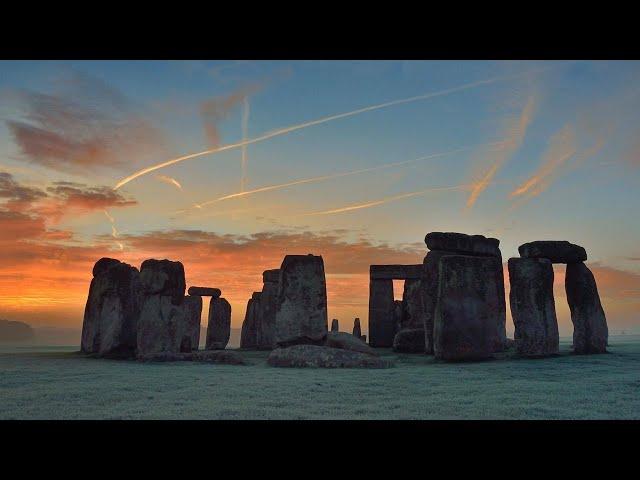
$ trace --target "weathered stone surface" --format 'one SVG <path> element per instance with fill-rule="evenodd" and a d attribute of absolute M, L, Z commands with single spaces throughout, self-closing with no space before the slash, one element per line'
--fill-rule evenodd
<path fill-rule="evenodd" d="M 275 367 L 291 367 L 300 368 L 304 367 L 321 368 L 388 368 L 393 364 L 376 356 L 358 352 L 315 345 L 296 345 L 285 348 L 278 348 L 272 351 L 267 360 L 268 364 Z"/>
<path fill-rule="evenodd" d="M 339 323 L 338 319 L 332 319 L 331 330 L 331 332 L 339 332 Z"/>
<path fill-rule="evenodd" d="M 397 265 L 370 265 L 370 279 L 392 280 L 395 279 L 401 280 L 412 279 L 421 279 L 424 267 L 420 264 L 416 265 Z"/>
<path fill-rule="evenodd" d="M 272 349 L 275 345 L 275 321 L 278 299 L 278 281 L 275 274 L 264 275 L 268 272 L 281 272 L 277 269 L 275 270 L 268 270 L 263 273 L 263 279 L 268 280 L 264 282 L 257 313 L 256 320 L 256 348 L 261 349 Z M 275 277 L 276 281 L 272 281 Z"/>
<path fill-rule="evenodd" d="M 553 292 L 553 284 L 554 274 L 551 262 L 547 259 L 525 258 L 510 258 L 508 264 L 510 283 L 510 307 L 515 329 L 514 336 L 518 355 L 538 357 L 557 354 L 559 347 L 559 337 Z"/>
<path fill-rule="evenodd" d="M 478 360 L 490 357 L 500 342 L 497 318 L 504 310 L 504 295 L 501 296 L 497 282 L 490 279 L 491 273 L 502 266 L 499 258 L 458 255 L 445 255 L 439 259 L 439 284 L 434 326 L 434 353 L 436 358 L 448 361 Z"/>
<path fill-rule="evenodd" d="M 404 319 L 404 315 L 403 302 L 400 300 L 394 300 L 394 326 L 395 328 L 394 335 L 403 327 Z"/>
<path fill-rule="evenodd" d="M 327 334 L 325 345 L 329 347 L 366 353 L 372 355 L 377 355 L 376 351 L 360 339 L 346 332 L 331 332 Z"/>
<path fill-rule="evenodd" d="M 354 324 L 352 332 L 353 336 L 357 338 L 361 338 L 362 335 L 361 330 L 360 318 L 355 318 L 354 320 Z"/>
<path fill-rule="evenodd" d="M 430 232 L 425 237 L 425 242 L 429 250 L 437 250 L 466 255 L 490 256 L 501 257 L 499 246 L 499 240 L 494 238 L 488 238 L 481 235 L 469 235 L 461 233 L 449 232 Z"/>
<path fill-rule="evenodd" d="M 434 320 L 437 301 L 439 274 L 438 265 L 440 258 L 450 253 L 439 251 L 429 251 L 424 259 L 424 276 L 421 282 L 423 315 L 423 319 L 425 334 L 425 353 L 429 354 L 433 354 Z"/>
<path fill-rule="evenodd" d="M 201 319 L 202 313 L 202 297 L 191 295 L 184 298 L 185 318 L 184 330 L 181 342 L 180 351 L 183 352 L 188 352 L 196 350 L 199 348 Z"/>
<path fill-rule="evenodd" d="M 192 312 L 191 302 L 200 297 L 186 297 L 194 300 L 184 301 L 177 305 L 173 301 L 172 297 L 164 295 L 147 295 L 144 300 L 137 327 L 137 356 L 143 356 L 148 354 L 165 352 L 176 353 L 189 353 L 193 347 L 192 342 L 193 335 Z"/>
<path fill-rule="evenodd" d="M 576 263 L 586 261 L 587 257 L 586 251 L 583 247 L 571 243 L 567 241 L 534 241 L 519 246 L 518 250 L 521 257 L 526 258 L 544 258 L 548 259 L 553 263 Z"/>
<path fill-rule="evenodd" d="M 571 313 L 571 319 L 574 326 L 573 341 L 574 353 L 583 354 L 606 353 L 608 338 L 608 328 L 606 318 L 600 300 L 595 279 L 589 268 L 583 263 L 571 263 L 566 266 L 565 286 L 567 298 Z"/>
<path fill-rule="evenodd" d="M 244 320 L 242 326 L 240 347 L 244 349 L 253 349 L 257 348 L 257 335 L 261 292 L 254 292 L 248 302 Z"/>
<path fill-rule="evenodd" d="M 210 301 L 208 319 L 206 342 L 205 350 L 221 350 L 226 348 L 230 337 L 231 313 L 231 307 L 228 301 L 224 298 L 220 298 L 212 297 Z"/>
<path fill-rule="evenodd" d="M 421 280 L 413 280 L 405 280 L 402 302 L 403 315 L 402 324 L 402 328 L 413 329 L 418 328 L 424 330 L 425 316 L 423 302 L 422 287 Z"/>
<path fill-rule="evenodd" d="M 280 273 L 280 269 L 271 269 L 263 272 L 263 283 L 279 283 Z"/>
<path fill-rule="evenodd" d="M 188 290 L 188 294 L 192 296 L 208 296 L 216 298 L 221 296 L 221 290 L 217 288 L 205 287 L 191 286 Z"/>
<path fill-rule="evenodd" d="M 392 349 L 397 352 L 410 353 L 425 353 L 425 333 L 423 328 L 414 328 L 412 329 L 404 329 L 400 331 L 395 335 Z"/>
<path fill-rule="evenodd" d="M 323 343 L 327 333 L 327 301 L 324 265 L 322 256 L 307 255 L 288 255 L 284 258 L 281 268 L 277 306 L 275 318 L 275 342 L 280 346 L 286 346 L 298 344 L 319 344 Z"/>
<path fill-rule="evenodd" d="M 138 318 L 140 314 L 142 299 L 139 271 L 134 267 L 114 259 L 102 258 L 93 266 L 94 277 L 91 282 L 84 314 L 81 342 L 81 352 L 101 355 L 124 356 L 134 356 L 136 348 L 136 334 Z"/>
<path fill-rule="evenodd" d="M 140 279 L 144 295 L 158 295 L 171 296 L 175 305 L 180 304 L 184 298 L 186 285 L 184 268 L 181 262 L 175 262 L 168 260 L 162 260 L 150 259 L 144 261 L 141 266 L 140 273 Z"/>
<path fill-rule="evenodd" d="M 373 347 L 391 347 L 396 330 L 395 305 L 393 291 L 393 280 L 370 280 L 369 313 L 369 344 Z"/>

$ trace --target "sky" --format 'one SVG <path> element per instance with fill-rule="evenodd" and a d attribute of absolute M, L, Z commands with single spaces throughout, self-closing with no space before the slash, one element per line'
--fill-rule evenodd
<path fill-rule="evenodd" d="M 369 264 L 420 264 L 427 251 L 423 236 L 430 231 L 453 231 L 497 237 L 505 262 L 523 242 L 547 239 L 567 240 L 585 246 L 612 332 L 640 330 L 640 224 L 637 211 L 640 204 L 640 62 L 630 61 L 6 61 L 0 62 L 0 318 L 26 321 L 36 326 L 80 327 L 94 262 L 107 255 L 138 267 L 148 257 L 182 261 L 188 285 L 219 287 L 232 306 L 232 327 L 240 328 L 251 293 L 262 289 L 262 270 L 279 267 L 285 254 L 322 254 L 327 276 L 329 319 L 338 318 L 346 331 L 359 316 L 366 331 Z M 572 331 L 564 290 L 564 265 L 555 266 L 556 307 L 562 335 Z M 396 281 L 395 297 L 400 298 L 402 285 Z"/>

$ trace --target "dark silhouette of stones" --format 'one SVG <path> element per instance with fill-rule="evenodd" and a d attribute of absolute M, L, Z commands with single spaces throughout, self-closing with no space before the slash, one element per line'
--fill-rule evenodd
<path fill-rule="evenodd" d="M 393 291 L 393 281 L 389 279 L 385 280 L 375 280 L 371 279 L 369 291 L 370 292 L 369 303 L 369 344 L 373 347 L 391 347 L 396 330 L 396 326 L 395 305 Z"/>
<path fill-rule="evenodd" d="M 404 315 L 403 302 L 400 300 L 394 300 L 394 335 L 403 327 L 404 319 Z"/>
<path fill-rule="evenodd" d="M 263 272 L 263 283 L 279 283 L 280 273 L 280 269 L 271 269 Z"/>
<path fill-rule="evenodd" d="M 196 350 L 198 350 L 200 338 L 202 309 L 202 297 L 193 295 L 185 296 L 183 303 L 185 310 L 185 324 L 180 349 L 181 352 L 190 352 Z"/>
<path fill-rule="evenodd" d="M 167 352 L 172 353 L 187 353 L 196 348 L 195 339 L 195 316 L 194 312 L 199 306 L 200 312 L 202 306 L 200 297 L 184 297 L 181 303 L 175 305 L 173 297 L 166 295 L 147 295 L 144 300 L 137 327 L 137 356 L 144 356 L 150 354 Z M 197 325 L 199 330 L 199 319 Z M 199 341 L 199 331 L 197 334 Z"/>
<path fill-rule="evenodd" d="M 267 360 L 268 364 L 275 367 L 287 367 L 302 368 L 306 367 L 317 368 L 387 368 L 393 365 L 391 363 L 373 355 L 347 350 L 315 345 L 296 345 L 284 348 L 278 348 L 272 351 Z"/>
<path fill-rule="evenodd" d="M 595 279 L 589 268 L 583 263 L 571 263 L 566 266 L 565 286 L 567 298 L 571 313 L 571 319 L 574 326 L 573 341 L 574 353 L 585 354 L 606 353 L 608 338 L 608 330 L 606 318 L 600 300 Z"/>
<path fill-rule="evenodd" d="M 361 338 L 362 336 L 361 329 L 360 318 L 355 318 L 354 320 L 354 324 L 352 334 L 357 338 Z"/>
<path fill-rule="evenodd" d="M 429 251 L 424 259 L 424 276 L 421 282 L 422 297 L 423 319 L 425 335 L 425 353 L 429 354 L 433 354 L 434 321 L 437 301 L 439 278 L 439 271 L 438 266 L 440 258 L 450 253 L 439 251 Z"/>
<path fill-rule="evenodd" d="M 499 240 L 494 238 L 488 238 L 481 235 L 469 235 L 461 233 L 449 232 L 430 232 L 425 237 L 425 242 L 429 250 L 445 251 L 462 255 L 487 256 L 501 257 L 499 246 Z"/>
<path fill-rule="evenodd" d="M 188 294 L 192 296 L 208 296 L 212 297 L 217 298 L 221 296 L 221 290 L 217 288 L 203 287 L 191 286 L 188 290 Z"/>
<path fill-rule="evenodd" d="M 134 356 L 136 348 L 136 335 L 138 319 L 140 314 L 142 299 L 140 278 L 138 270 L 134 267 L 114 259 L 102 258 L 93 267 L 94 276 L 91 282 L 84 314 L 81 343 L 81 352 L 106 356 Z"/>
<path fill-rule="evenodd" d="M 366 353 L 372 355 L 377 355 L 376 351 L 359 338 L 345 332 L 334 332 L 332 331 L 327 334 L 325 345 L 329 347 Z"/>
<path fill-rule="evenodd" d="M 400 331 L 395 335 L 392 349 L 397 352 L 408 353 L 425 353 L 425 333 L 423 328 L 413 328 L 411 329 L 404 329 Z"/>
<path fill-rule="evenodd" d="M 498 344 L 502 344 L 498 331 L 498 323 L 496 319 L 504 310 L 504 296 L 496 281 L 492 281 L 492 272 L 502 268 L 500 258 L 458 255 L 444 255 L 439 260 L 439 283 L 434 325 L 434 353 L 436 358 L 447 361 L 456 361 L 477 360 L 489 358 Z"/>
<path fill-rule="evenodd" d="M 553 284 L 554 274 L 551 260 L 540 258 L 510 258 L 508 264 L 510 283 L 510 307 L 515 328 L 514 338 L 518 355 L 535 357 L 546 356 L 557 354 L 559 349 L 559 337 L 553 292 Z"/>
<path fill-rule="evenodd" d="M 219 297 L 220 298 L 212 297 L 210 301 L 208 319 L 208 323 L 205 350 L 221 350 L 226 348 L 230 337 L 231 315 L 231 307 L 229 303 L 225 298 Z"/>
<path fill-rule="evenodd" d="M 35 339 L 35 332 L 31 326 L 23 322 L 0 319 L 0 343 L 5 342 L 23 342 Z"/>
<path fill-rule="evenodd" d="M 361 335 L 360 338 L 365 344 L 366 342 L 366 337 L 367 339 L 366 335 Z"/>
<path fill-rule="evenodd" d="M 280 346 L 288 346 L 298 344 L 322 344 L 327 334 L 327 301 L 324 265 L 322 256 L 307 255 L 287 255 L 282 262 L 275 319 L 275 343 Z"/>
<path fill-rule="evenodd" d="M 424 330 L 425 316 L 424 311 L 422 289 L 422 281 L 418 279 L 409 279 L 404 281 L 404 288 L 402 300 L 403 317 L 402 320 L 402 328 L 407 329 L 414 329 L 418 328 Z"/>
<path fill-rule="evenodd" d="M 235 365 L 248 365 L 244 358 L 240 353 L 230 350 L 204 350 L 206 351 L 193 352 L 191 355 L 191 360 L 195 362 L 202 362 L 218 364 Z"/>
<path fill-rule="evenodd" d="M 184 268 L 181 262 L 175 262 L 168 260 L 147 259 L 142 263 L 140 273 L 140 279 L 144 295 L 158 295 L 171 296 L 174 304 L 177 305 L 181 303 L 184 298 L 186 285 Z"/>
<path fill-rule="evenodd" d="M 275 345 L 275 320 L 278 298 L 278 289 L 280 274 L 280 269 L 273 269 L 263 272 L 263 286 L 260 298 L 259 310 L 257 315 L 256 346 L 259 349 L 272 349 Z"/>
<path fill-rule="evenodd" d="M 586 261 L 587 257 L 586 251 L 583 247 L 571 243 L 567 241 L 534 241 L 519 246 L 518 250 L 521 257 L 526 258 L 544 258 L 548 259 L 553 263 L 576 263 Z"/>
<path fill-rule="evenodd" d="M 338 319 L 333 319 L 332 321 L 331 328 L 331 332 L 339 332 L 339 323 Z"/>
<path fill-rule="evenodd" d="M 242 326 L 240 347 L 244 349 L 253 349 L 257 348 L 257 335 L 261 292 L 254 292 L 248 302 L 244 320 Z"/>

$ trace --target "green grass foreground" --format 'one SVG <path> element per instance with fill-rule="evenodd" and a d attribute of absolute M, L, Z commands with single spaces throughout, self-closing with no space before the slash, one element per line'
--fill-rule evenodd
<path fill-rule="evenodd" d="M 201 364 L 185 362 L 155 364 L 86 358 L 74 352 L 78 347 L 3 347 L 0 351 L 0 418 L 5 419 L 640 419 L 640 336 L 619 336 L 610 338 L 610 354 L 580 356 L 570 355 L 570 341 L 561 341 L 561 356 L 543 359 L 518 359 L 507 353 L 499 359 L 479 363 L 445 364 L 423 355 L 397 355 L 389 350 L 382 350 L 384 357 L 395 358 L 396 367 L 380 370 L 354 369 L 290 369 L 269 367 L 265 362 L 268 352 L 241 352 L 252 365 L 240 366 Z"/>

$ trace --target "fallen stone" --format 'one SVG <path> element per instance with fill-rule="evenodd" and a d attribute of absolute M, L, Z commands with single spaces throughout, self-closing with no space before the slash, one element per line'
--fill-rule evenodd
<path fill-rule="evenodd" d="M 331 328 L 331 332 L 339 332 L 339 323 L 338 319 L 333 319 L 332 321 Z"/>
<path fill-rule="evenodd" d="M 144 261 L 141 266 L 140 273 L 140 279 L 144 295 L 158 295 L 171 296 L 175 305 L 179 305 L 184 299 L 186 286 L 184 268 L 181 262 L 175 262 L 168 260 L 162 260 L 150 259 Z"/>
<path fill-rule="evenodd" d="M 395 303 L 394 304 L 393 284 L 393 280 L 375 280 L 371 279 L 369 291 L 369 342 L 372 347 L 391 347 L 393 342 L 393 338 L 396 332 Z"/>
<path fill-rule="evenodd" d="M 429 250 L 445 251 L 458 254 L 471 255 L 501 257 L 499 246 L 499 240 L 494 238 L 488 238 L 481 235 L 469 235 L 461 233 L 449 232 L 430 232 L 425 237 L 425 242 Z"/>
<path fill-rule="evenodd" d="M 346 332 L 329 332 L 327 335 L 325 345 L 328 347 L 341 349 L 359 352 L 377 356 L 378 355 L 376 351 L 360 339 Z"/>
<path fill-rule="evenodd" d="M 524 356 L 538 357 L 558 354 L 559 349 L 559 337 L 553 292 L 553 284 L 554 274 L 552 265 L 549 259 L 525 258 L 509 258 L 508 265 L 510 284 L 510 307 L 515 329 L 514 335 L 517 354 Z"/>
<path fill-rule="evenodd" d="M 518 250 L 521 257 L 526 258 L 544 258 L 548 259 L 553 263 L 577 263 L 586 261 L 587 257 L 586 251 L 583 247 L 571 243 L 567 241 L 534 241 L 519 246 Z"/>
<path fill-rule="evenodd" d="M 565 286 L 567 298 L 571 313 L 571 319 L 574 326 L 573 341 L 574 353 L 583 354 L 605 353 L 608 341 L 608 328 L 606 318 L 600 300 L 595 279 L 589 268 L 583 263 L 571 263 L 566 266 Z"/>
<path fill-rule="evenodd" d="M 139 355 L 137 356 L 137 360 L 141 362 L 168 362 L 189 361 L 193 358 L 191 353 L 158 352 L 156 353 L 151 353 Z"/>
<path fill-rule="evenodd" d="M 322 256 L 307 255 L 287 255 L 284 259 L 281 267 L 275 323 L 275 343 L 280 346 L 286 346 L 298 344 L 323 344 L 327 333 L 327 301 L 324 265 Z"/>
<path fill-rule="evenodd" d="M 287 367 L 302 368 L 306 367 L 317 368 L 387 368 L 392 366 L 392 363 L 375 356 L 358 352 L 315 345 L 297 345 L 285 348 L 278 348 L 272 351 L 267 360 L 268 364 L 275 367 Z"/>
<path fill-rule="evenodd" d="M 400 331 L 395 335 L 392 349 L 397 352 L 408 353 L 425 353 L 425 333 L 423 328 L 415 328 L 413 329 L 405 329 Z"/>
<path fill-rule="evenodd" d="M 208 296 L 212 297 L 217 298 L 221 296 L 221 290 L 217 288 L 203 287 L 191 286 L 188 290 L 188 294 L 192 296 Z"/>
<path fill-rule="evenodd" d="M 81 341 L 81 352 L 95 354 L 99 356 L 121 356 L 126 357 L 135 355 L 137 324 L 141 309 L 142 297 L 139 271 L 134 267 L 111 258 L 101 258 L 95 265 L 93 269 L 94 277 L 91 282 L 84 314 Z"/>
<path fill-rule="evenodd" d="M 360 318 L 355 318 L 354 320 L 354 324 L 353 328 L 352 333 L 356 338 L 360 338 L 362 337 L 360 321 Z"/>
<path fill-rule="evenodd" d="M 501 293 L 497 282 L 492 281 L 492 272 L 502 268 L 500 259 L 496 257 L 483 257 L 456 255 L 450 255 L 439 258 L 439 283 L 434 325 L 434 353 L 436 358 L 447 361 L 458 361 L 477 360 L 489 358 L 500 341 L 497 318 L 504 309 L 504 297 Z"/>
<path fill-rule="evenodd" d="M 201 362 L 232 365 L 248 365 L 244 358 L 240 353 L 230 350 L 207 350 L 205 351 L 193 352 L 191 360 L 197 362 Z"/>
<path fill-rule="evenodd" d="M 219 297 L 220 298 L 212 297 L 210 301 L 208 319 L 206 342 L 205 350 L 221 350 L 226 348 L 230 337 L 231 313 L 231 307 L 229 303 L 225 298 Z"/>

